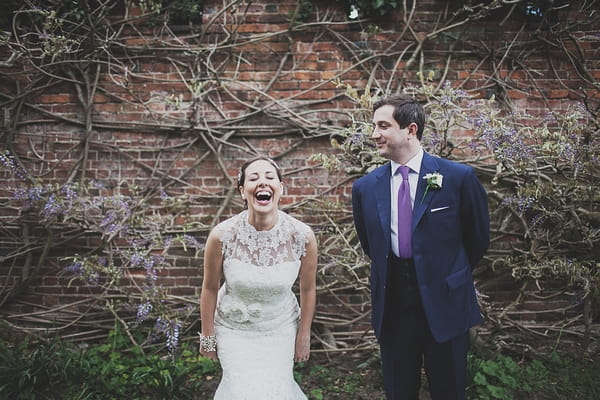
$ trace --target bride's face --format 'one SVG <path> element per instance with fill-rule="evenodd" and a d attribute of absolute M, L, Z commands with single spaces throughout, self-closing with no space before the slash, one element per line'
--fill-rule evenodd
<path fill-rule="evenodd" d="M 278 176 L 277 170 L 272 164 L 265 160 L 258 160 L 248 165 L 245 171 L 245 177 L 243 185 L 239 187 L 242 199 L 246 201 L 249 209 L 260 212 L 267 212 L 277 210 L 283 189 L 283 186 Z"/>

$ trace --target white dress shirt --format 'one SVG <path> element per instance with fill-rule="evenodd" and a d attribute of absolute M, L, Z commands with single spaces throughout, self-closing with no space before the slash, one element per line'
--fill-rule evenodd
<path fill-rule="evenodd" d="M 390 184 L 391 192 L 391 240 L 392 250 L 395 255 L 398 256 L 398 238 L 397 234 L 398 220 L 397 201 L 398 203 L 398 193 L 400 185 L 403 179 L 400 173 L 396 173 L 398 167 L 403 165 L 391 160 L 391 180 Z M 421 147 L 419 150 L 405 165 L 409 167 L 410 169 L 408 177 L 409 182 L 411 203 L 414 210 L 414 205 L 420 170 L 423 157 L 423 150 Z"/>

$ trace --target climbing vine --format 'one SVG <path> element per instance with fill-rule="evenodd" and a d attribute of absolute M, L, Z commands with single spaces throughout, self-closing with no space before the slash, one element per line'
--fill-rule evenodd
<path fill-rule="evenodd" d="M 494 227 L 492 249 L 476 274 L 491 332 L 499 328 L 550 337 L 557 332 L 593 339 L 594 303 L 598 297 L 598 78 L 597 36 L 592 35 L 596 2 L 469 1 L 456 6 L 448 2 L 432 14 L 413 1 L 295 1 L 270 3 L 243 1 L 176 1 L 31 0 L 7 2 L 0 38 L 0 100 L 3 112 L 0 133 L 0 161 L 3 166 L 1 237 L 3 242 L 0 305 L 11 329 L 36 333 L 40 327 L 71 339 L 103 337 L 116 323 L 148 329 L 146 345 L 154 343 L 158 332 L 172 352 L 180 338 L 193 338 L 198 327 L 197 296 L 176 294 L 166 285 L 168 272 L 184 260 L 193 267 L 201 265 L 202 243 L 209 229 L 223 217 L 242 206 L 235 194 L 233 166 L 238 159 L 273 149 L 272 142 L 284 143 L 269 155 L 284 162 L 293 152 L 332 140 L 335 158 L 325 152 L 303 165 L 285 168 L 287 178 L 332 167 L 330 186 L 320 194 L 292 198 L 283 208 L 311 219 L 319 238 L 319 298 L 331 306 L 320 310 L 315 321 L 315 338 L 324 350 L 372 348 L 374 342 L 368 334 L 368 263 L 358 246 L 344 192 L 351 180 L 382 162 L 370 142 L 370 107 L 374 98 L 401 90 L 411 92 L 425 104 L 430 117 L 426 146 L 431 152 L 474 165 L 488 188 Z M 558 311 L 570 316 L 543 326 L 519 321 L 520 292 L 512 303 L 499 305 L 485 295 L 507 282 L 542 287 L 558 280 L 557 295 L 566 295 L 572 304 Z M 67 304 L 27 308 L 26 296 L 46 277 L 58 277 Z M 257 17 L 252 7 L 260 3 L 275 23 L 271 31 L 253 31 L 248 27 Z M 315 72 L 310 57 L 330 57 L 326 75 L 305 79 Z M 248 79 L 248 67 L 269 61 L 276 65 L 266 74 Z M 337 50 L 299 51 L 325 41 Z M 293 91 L 278 91 L 282 81 L 300 81 Z M 524 110 L 518 100 L 530 96 L 536 110 Z M 561 102 L 544 86 L 552 80 L 551 90 L 563 93 Z M 282 3 L 288 7 L 282 13 L 271 12 Z M 426 29 L 418 25 L 424 17 L 430 18 Z"/>

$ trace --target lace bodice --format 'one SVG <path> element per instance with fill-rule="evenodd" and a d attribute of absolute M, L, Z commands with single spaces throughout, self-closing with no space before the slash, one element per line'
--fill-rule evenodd
<path fill-rule="evenodd" d="M 305 253 L 310 227 L 283 212 L 279 211 L 278 220 L 274 227 L 267 231 L 258 231 L 248 223 L 248 213 L 245 211 L 219 224 L 216 228 L 220 234 L 223 257 L 223 269 L 225 281 L 219 293 L 215 323 L 231 328 L 252 332 L 265 332 L 286 324 L 295 323 L 299 316 L 299 309 L 297 300 L 291 289 L 298 276 L 301 263 L 300 259 Z"/>
<path fill-rule="evenodd" d="M 268 267 L 285 262 L 299 260 L 305 253 L 307 238 L 307 228 L 305 224 L 280 211 L 277 223 L 272 229 L 265 231 L 258 231 L 248 223 L 248 213 L 245 211 L 218 226 L 222 231 L 221 241 L 223 254 L 225 259 L 237 259 L 241 262 L 261 267 Z"/>

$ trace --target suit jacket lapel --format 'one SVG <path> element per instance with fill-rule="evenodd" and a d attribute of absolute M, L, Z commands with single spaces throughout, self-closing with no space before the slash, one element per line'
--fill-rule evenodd
<path fill-rule="evenodd" d="M 388 238 L 391 237 L 391 227 L 390 223 L 391 219 L 391 189 L 390 185 L 391 171 L 390 163 L 386 163 L 383 167 L 378 169 L 376 175 L 377 180 L 376 185 L 377 190 L 375 190 L 377 202 L 377 208 L 384 237 Z"/>
<path fill-rule="evenodd" d="M 423 156 L 422 164 L 420 170 L 415 200 L 414 199 L 413 211 L 412 230 L 414 231 L 420 220 L 428 208 L 435 191 L 428 191 L 426 195 L 425 194 L 427 183 L 423 178 L 426 174 L 435 172 L 439 170 L 439 166 L 435 157 L 432 156 L 425 152 Z"/>

